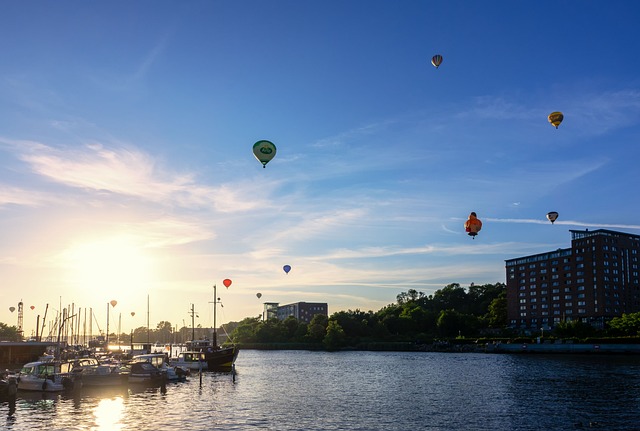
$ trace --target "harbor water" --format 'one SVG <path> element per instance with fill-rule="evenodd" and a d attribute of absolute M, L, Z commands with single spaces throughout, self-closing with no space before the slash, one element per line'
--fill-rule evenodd
<path fill-rule="evenodd" d="M 88 430 L 99 431 L 132 430 L 364 430 L 573 430 L 577 429 L 640 430 L 640 357 L 619 355 L 565 355 L 402 352 L 346 352 L 268 351 L 242 350 L 236 362 L 237 374 L 211 373 L 193 374 L 187 382 L 169 384 L 162 388 L 81 389 L 71 394 L 19 393 L 15 402 L 1 401 L 0 406 L 0 430 Z"/>

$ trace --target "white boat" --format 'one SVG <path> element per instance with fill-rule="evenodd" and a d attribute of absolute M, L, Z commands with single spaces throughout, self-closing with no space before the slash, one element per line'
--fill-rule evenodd
<path fill-rule="evenodd" d="M 59 363 L 48 361 L 38 361 L 25 364 L 16 377 L 18 390 L 48 392 L 60 392 L 74 387 L 74 377 L 70 374 L 61 372 Z"/>
<path fill-rule="evenodd" d="M 141 362 L 145 362 L 149 363 L 162 372 L 166 377 L 166 381 L 178 381 L 185 380 L 189 370 L 183 367 L 170 365 L 167 361 L 166 355 L 162 353 L 153 353 L 149 354 L 137 355 L 133 357 L 131 363 Z"/>
<path fill-rule="evenodd" d="M 194 351 L 186 351 L 178 353 L 178 356 L 170 359 L 170 365 L 185 368 L 190 370 L 199 371 L 201 370 L 204 371 L 208 369 L 208 363 L 204 352 Z"/>

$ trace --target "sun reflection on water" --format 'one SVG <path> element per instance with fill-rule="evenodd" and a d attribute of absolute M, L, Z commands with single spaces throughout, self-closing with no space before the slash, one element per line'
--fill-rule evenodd
<path fill-rule="evenodd" d="M 124 410 L 124 405 L 123 398 L 117 397 L 119 398 L 107 399 L 102 399 L 95 408 L 93 414 L 95 418 L 96 427 L 92 427 L 92 431 L 115 431 L 123 429 L 123 425 L 121 422 Z"/>

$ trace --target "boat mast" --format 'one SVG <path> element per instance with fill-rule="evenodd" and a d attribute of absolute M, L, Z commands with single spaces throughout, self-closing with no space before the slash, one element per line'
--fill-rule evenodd
<path fill-rule="evenodd" d="M 214 283 L 213 290 L 214 295 L 213 302 L 213 347 L 217 349 L 217 334 L 216 319 L 217 297 L 216 290 L 216 286 Z"/>

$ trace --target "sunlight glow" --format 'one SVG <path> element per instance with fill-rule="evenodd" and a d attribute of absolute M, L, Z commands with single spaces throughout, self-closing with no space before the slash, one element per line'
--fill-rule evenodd
<path fill-rule="evenodd" d="M 146 289 L 151 284 L 151 258 L 145 254 L 142 246 L 138 245 L 132 237 L 124 236 L 110 238 L 76 244 L 66 251 L 63 256 L 69 272 L 70 281 L 78 287 L 93 291 L 108 292 L 114 297 L 121 298 L 134 290 Z"/>

